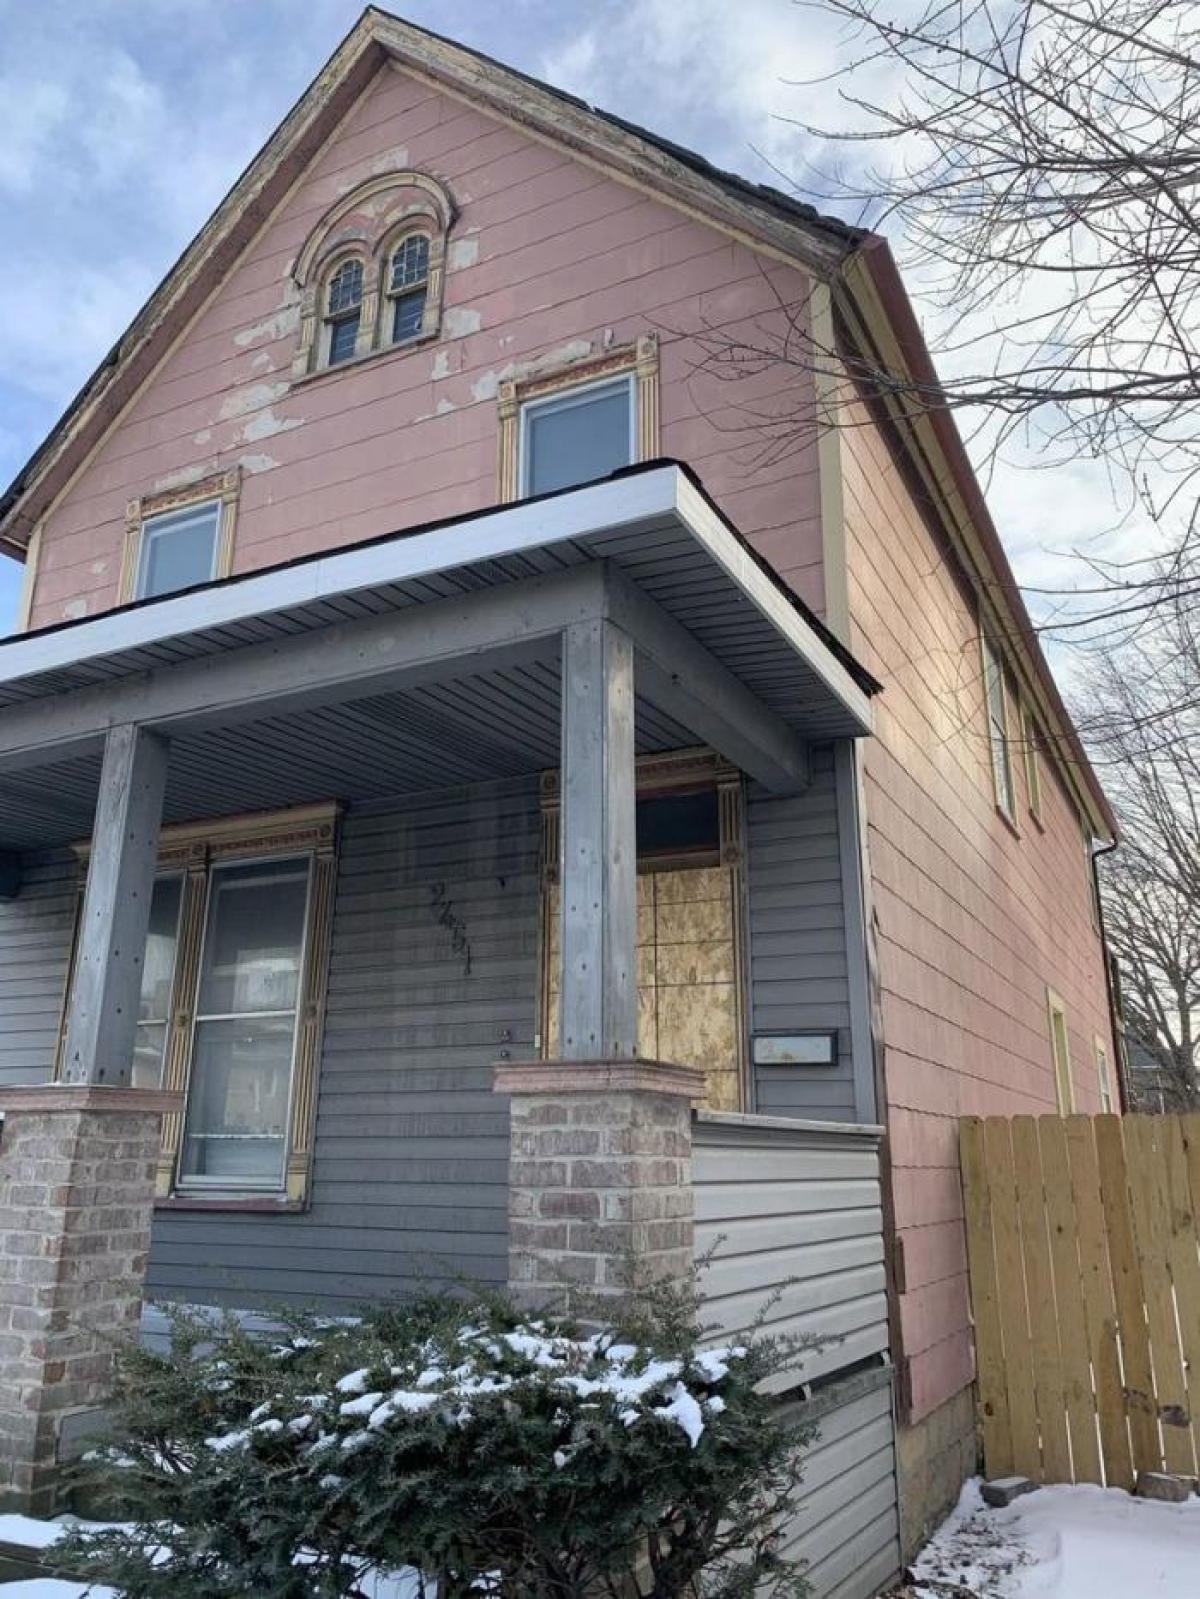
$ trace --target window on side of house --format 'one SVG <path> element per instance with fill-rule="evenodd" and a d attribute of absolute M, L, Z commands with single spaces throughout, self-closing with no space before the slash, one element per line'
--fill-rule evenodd
<path fill-rule="evenodd" d="M 158 876 L 154 885 L 145 953 L 133 1060 L 132 1087 L 156 1089 L 161 1087 L 174 1007 L 173 1002 L 177 963 L 183 884 L 182 874 Z"/>
<path fill-rule="evenodd" d="M 1022 747 L 1026 784 L 1028 810 L 1036 822 L 1042 822 L 1042 805 L 1040 737 L 1037 723 L 1028 705 L 1022 701 L 1021 708 Z"/>
<path fill-rule="evenodd" d="M 1101 908 L 1093 839 L 1087 823 L 1081 819 L 1082 846 L 1089 912 L 1092 928 L 1098 932 L 1101 927 Z"/>
<path fill-rule="evenodd" d="M 1015 795 L 1011 745 L 1009 731 L 1006 677 L 999 651 L 991 640 L 985 637 L 983 643 L 984 682 L 991 760 L 996 804 L 1009 820 L 1015 820 Z"/>
<path fill-rule="evenodd" d="M 1107 1049 L 1102 1039 L 1097 1036 L 1094 1041 L 1095 1056 L 1097 1069 L 1100 1108 L 1102 1113 L 1109 1114 L 1114 1110 L 1114 1097 Z"/>
<path fill-rule="evenodd" d="M 1064 1003 L 1053 990 L 1047 990 L 1047 999 L 1051 1049 L 1058 1108 L 1061 1114 L 1070 1114 L 1075 1108 L 1067 1023 Z"/>
<path fill-rule="evenodd" d="M 529 497 L 594 481 L 634 462 L 636 430 L 634 381 L 632 375 L 624 375 L 524 403 L 521 409 L 520 444 L 520 493 Z"/>
<path fill-rule="evenodd" d="M 326 284 L 324 315 L 324 342 L 325 364 L 332 367 L 351 359 L 355 354 L 362 311 L 364 272 L 363 262 L 355 256 L 341 262 L 331 274 Z"/>
<path fill-rule="evenodd" d="M 212 500 L 146 518 L 141 525 L 141 541 L 134 597 L 140 599 L 160 597 L 213 579 L 217 574 L 221 534 L 222 501 Z"/>
<path fill-rule="evenodd" d="M 288 1125 L 311 876 L 308 857 L 219 865 L 211 872 L 191 1054 L 192 1059 L 178 1185 L 181 1191 L 216 1188 L 276 1192 L 284 1188 Z"/>
<path fill-rule="evenodd" d="M 412 233 L 401 239 L 390 254 L 387 271 L 387 325 L 391 343 L 401 343 L 419 336 L 424 329 L 430 267 L 430 238 L 426 233 Z"/>

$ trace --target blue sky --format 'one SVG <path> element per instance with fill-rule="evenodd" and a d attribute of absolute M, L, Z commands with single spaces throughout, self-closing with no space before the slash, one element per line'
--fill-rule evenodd
<path fill-rule="evenodd" d="M 0 0 L 0 37 L 21 47 L 0 57 L 0 243 L 7 293 L 0 297 L 0 481 L 9 482 L 179 253 L 358 16 L 355 0 L 40 0 Z M 408 0 L 402 14 L 645 124 L 749 175 L 779 182 L 779 169 L 804 182 L 810 142 L 784 118 L 811 115 L 815 92 L 830 116 L 829 93 L 796 86 L 822 78 L 834 61 L 837 41 L 815 11 L 790 0 L 449 0 Z M 1001 473 L 990 498 L 1023 579 L 1044 581 L 1059 549 L 1092 521 L 1093 486 L 1067 469 L 1053 498 L 1025 472 Z M 10 628 L 21 577 L 18 564 L 0 557 L 0 634 Z"/>

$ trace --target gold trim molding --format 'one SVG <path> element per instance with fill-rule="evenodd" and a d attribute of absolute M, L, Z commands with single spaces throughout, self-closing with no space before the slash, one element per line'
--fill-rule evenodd
<path fill-rule="evenodd" d="M 510 503 L 520 496 L 520 414 L 523 404 L 606 378 L 633 374 L 635 378 L 635 462 L 656 459 L 660 453 L 660 360 L 658 335 L 652 332 L 640 336 L 634 343 L 620 346 L 596 356 L 589 355 L 526 378 L 507 380 L 498 385 L 498 439 L 497 494 L 499 503 Z"/>

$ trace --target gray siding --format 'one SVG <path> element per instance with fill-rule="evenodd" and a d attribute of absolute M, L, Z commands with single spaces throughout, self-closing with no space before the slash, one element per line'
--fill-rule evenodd
<path fill-rule="evenodd" d="M 749 1328 L 771 1299 L 764 1326 L 773 1335 L 820 1338 L 822 1345 L 804 1354 L 797 1371 L 776 1380 L 779 1389 L 824 1379 L 889 1350 L 877 1129 L 845 1128 L 706 1113 L 695 1117 L 693 1159 L 697 1258 L 712 1255 L 701 1285 L 706 1299 L 704 1314 L 723 1340 Z"/>
<path fill-rule="evenodd" d="M 25 856 L 20 894 L 14 900 L 0 902 L 0 1084 L 38 1083 L 52 1076 L 72 941 L 78 880 L 75 857 L 67 850 Z"/>
<path fill-rule="evenodd" d="M 536 1011 L 538 802 L 535 782 L 521 780 L 355 809 L 344 821 L 335 904 L 328 1008 L 321 1073 L 311 1208 L 299 1215 L 162 1212 L 156 1217 L 149 1273 L 149 1292 L 180 1299 L 263 1307 L 287 1299 L 341 1307 L 409 1290 L 450 1275 L 500 1283 L 506 1276 L 508 1122 L 506 1104 L 490 1093 L 491 1066 L 503 1050 L 527 1059 L 532 1053 Z M 470 949 L 470 971 L 450 929 L 438 920 L 444 910 L 460 928 Z"/>
<path fill-rule="evenodd" d="M 804 1561 L 815 1599 L 868 1599 L 900 1574 L 900 1557 L 893 1414 L 889 1371 L 876 1371 L 832 1386 L 808 1403 L 789 1407 L 789 1416 L 816 1424 L 818 1436 L 804 1456 L 802 1490 L 797 1514 L 784 1532 L 783 1553 Z"/>
<path fill-rule="evenodd" d="M 747 861 L 751 1032 L 838 1031 L 837 1062 L 832 1066 L 755 1067 L 755 1107 L 760 1113 L 854 1122 L 856 1113 L 851 1041 L 851 1019 L 835 771 L 832 747 L 813 749 L 813 781 L 799 795 L 778 797 L 751 788 L 747 804 Z"/>

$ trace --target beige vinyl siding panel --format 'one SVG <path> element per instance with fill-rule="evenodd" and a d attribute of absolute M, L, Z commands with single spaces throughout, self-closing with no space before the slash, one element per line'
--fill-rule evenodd
<path fill-rule="evenodd" d="M 0 902 L 0 1084 L 23 1084 L 50 1080 L 53 1072 L 73 935 L 78 879 L 74 855 L 64 850 L 26 855 L 22 863 L 22 883 L 17 899 Z"/>
<path fill-rule="evenodd" d="M 749 935 L 749 1012 L 751 1033 L 837 1031 L 836 1063 L 831 1066 L 754 1067 L 755 1109 L 765 1114 L 843 1121 L 856 1120 L 850 1026 L 850 999 L 833 747 L 819 746 L 812 751 L 812 783 L 797 795 L 772 796 L 752 787 L 747 800 L 747 911 Z"/>
<path fill-rule="evenodd" d="M 340 1307 L 408 1291 L 457 1275 L 487 1283 L 503 1282 L 507 1268 L 507 1104 L 491 1093 L 491 1067 L 503 1050 L 518 1058 L 532 1056 L 536 995 L 538 802 L 535 782 L 522 780 L 356 808 L 345 818 L 335 901 L 327 1020 L 321 1066 L 311 1208 L 300 1214 L 162 1211 L 155 1217 L 148 1290 L 161 1297 L 260 1308 L 286 1300 Z"/>
<path fill-rule="evenodd" d="M 877 1132 L 798 1124 L 790 1127 L 780 1119 L 724 1117 L 704 1112 L 696 1117 L 693 1155 L 697 1259 L 711 1257 L 704 1273 L 705 1320 L 714 1323 L 722 1340 L 748 1330 L 772 1294 L 779 1293 L 767 1316 L 766 1330 L 773 1334 L 831 1340 L 804 1356 L 798 1371 L 776 1381 L 776 1386 L 813 1382 L 884 1354 L 889 1349 Z"/>

